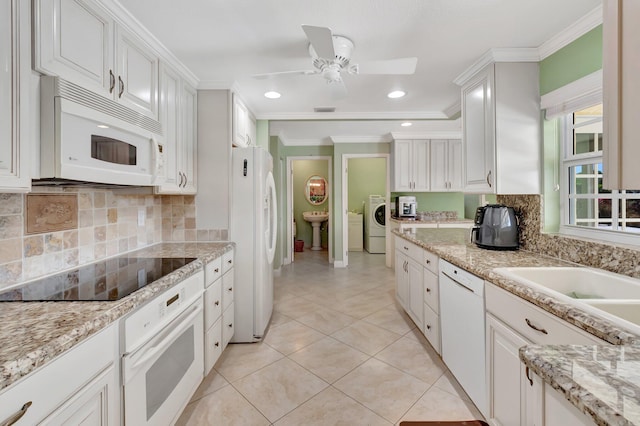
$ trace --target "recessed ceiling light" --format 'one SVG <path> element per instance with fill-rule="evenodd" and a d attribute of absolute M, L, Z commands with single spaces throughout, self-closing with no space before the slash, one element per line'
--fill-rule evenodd
<path fill-rule="evenodd" d="M 277 99 L 281 97 L 281 94 L 277 92 L 273 91 L 269 91 L 265 93 L 264 96 L 270 99 Z"/>
<path fill-rule="evenodd" d="M 410 122 L 405 122 L 401 123 L 401 126 L 403 127 L 407 127 L 412 126 L 412 123 Z"/>
<path fill-rule="evenodd" d="M 406 95 L 406 92 L 398 90 L 399 91 L 393 91 L 387 94 L 389 95 L 386 95 L 390 98 L 394 99 L 396 98 L 400 98 Z"/>

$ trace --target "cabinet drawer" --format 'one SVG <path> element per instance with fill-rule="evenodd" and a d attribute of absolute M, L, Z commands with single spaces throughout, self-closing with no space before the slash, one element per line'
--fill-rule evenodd
<path fill-rule="evenodd" d="M 209 286 L 222 276 L 222 258 L 220 257 L 208 263 L 205 267 L 205 286 L 207 287 Z"/>
<path fill-rule="evenodd" d="M 577 344 L 582 345 L 603 344 L 602 340 L 560 319 L 538 307 L 488 282 L 485 282 L 486 309 L 527 339 L 536 344 L 550 345 L 559 344 Z"/>
<path fill-rule="evenodd" d="M 209 373 L 219 358 L 223 351 L 222 330 L 222 318 L 220 318 L 205 332 L 204 351 L 204 372 L 205 376 Z"/>
<path fill-rule="evenodd" d="M 424 297 L 424 301 L 435 313 L 439 313 L 439 279 L 438 275 L 426 268 L 424 268 L 423 281 L 424 292 L 423 293 Z"/>
<path fill-rule="evenodd" d="M 223 310 L 222 299 L 222 280 L 219 279 L 205 291 L 204 302 L 205 331 L 221 316 Z"/>
<path fill-rule="evenodd" d="M 222 349 L 224 350 L 234 334 L 235 325 L 234 320 L 234 305 L 233 303 L 223 312 L 222 321 L 222 337 L 223 345 Z"/>
<path fill-rule="evenodd" d="M 426 250 L 422 249 L 423 253 L 422 260 L 424 267 L 432 272 L 437 275 L 438 273 L 438 263 L 439 257 L 436 255 Z"/>
<path fill-rule="evenodd" d="M 227 309 L 233 300 L 234 298 L 234 271 L 235 270 L 231 269 L 223 275 L 222 280 L 222 291 L 223 311 Z"/>
<path fill-rule="evenodd" d="M 424 328 L 423 333 L 429 342 L 438 354 L 441 352 L 440 347 L 440 329 L 439 318 L 438 314 L 431 309 L 428 304 L 424 303 Z"/>
<path fill-rule="evenodd" d="M 223 255 L 222 258 L 222 272 L 223 274 L 230 270 L 233 266 L 234 262 L 234 250 L 231 250 Z"/>
<path fill-rule="evenodd" d="M 420 247 L 401 238 L 396 238 L 396 249 L 403 253 L 409 257 L 423 264 L 423 258 L 422 260 L 424 250 Z"/>

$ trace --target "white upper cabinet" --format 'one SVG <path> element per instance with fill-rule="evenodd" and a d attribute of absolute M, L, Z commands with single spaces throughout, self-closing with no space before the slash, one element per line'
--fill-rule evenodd
<path fill-rule="evenodd" d="M 443 192 L 450 191 L 462 191 L 462 145 L 461 140 L 430 140 L 430 165 L 431 191 Z"/>
<path fill-rule="evenodd" d="M 538 63 L 496 63 L 489 65 L 462 84 L 463 158 L 464 192 L 510 194 L 540 194 L 540 158 L 541 144 Z"/>
<path fill-rule="evenodd" d="M 29 2 L 14 0 L 0 0 L 0 74 L 0 192 L 24 192 L 30 189 L 31 181 L 28 172 L 28 126 L 29 112 L 28 108 L 30 41 L 30 23 Z"/>
<path fill-rule="evenodd" d="M 237 94 L 233 93 L 232 98 L 232 145 L 240 147 L 245 147 L 255 145 L 256 129 L 256 124 L 247 108 Z"/>
<path fill-rule="evenodd" d="M 640 60 L 640 27 L 637 23 L 640 19 L 640 2 L 628 0 L 605 0 L 603 12 L 603 110 L 604 137 L 603 154 L 603 186 L 608 189 L 638 189 L 640 185 L 640 169 L 637 165 L 637 160 L 640 156 L 640 145 L 637 141 L 640 130 L 640 121 L 637 117 L 640 106 L 640 80 L 638 76 Z"/>
<path fill-rule="evenodd" d="M 429 140 L 394 140 L 393 145 L 393 159 L 392 163 L 393 169 L 393 175 L 392 191 L 399 192 L 422 192 L 430 190 L 430 151 Z"/>
<path fill-rule="evenodd" d="M 182 91 L 182 146 L 180 150 L 181 160 L 181 170 L 183 175 L 184 181 L 182 185 L 182 194 L 195 194 L 197 190 L 196 181 L 197 129 L 197 94 L 196 89 L 183 82 Z"/>
<path fill-rule="evenodd" d="M 94 0 L 35 0 L 34 55 L 34 68 L 43 73 L 57 76 L 80 85 L 88 89 L 118 101 L 143 114 L 154 119 L 158 119 L 158 57 L 149 46 L 117 24 L 112 15 Z"/>

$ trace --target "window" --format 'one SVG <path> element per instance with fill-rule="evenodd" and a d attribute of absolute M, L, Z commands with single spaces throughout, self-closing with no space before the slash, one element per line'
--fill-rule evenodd
<path fill-rule="evenodd" d="M 579 110 L 565 116 L 564 153 L 562 167 L 563 182 L 567 183 L 564 190 L 566 203 L 563 210 L 564 231 L 590 237 L 620 241 L 614 236 L 609 238 L 602 236 L 608 231 L 614 231 L 617 235 L 637 233 L 640 239 L 640 191 L 631 190 L 615 191 L 605 190 L 602 185 L 602 150 L 604 142 L 602 136 L 602 103 L 591 107 Z M 574 226 L 574 232 L 569 228 Z"/>

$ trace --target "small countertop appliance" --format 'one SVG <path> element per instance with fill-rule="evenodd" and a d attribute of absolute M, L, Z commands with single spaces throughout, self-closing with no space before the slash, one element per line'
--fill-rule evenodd
<path fill-rule="evenodd" d="M 397 196 L 395 203 L 395 213 L 396 217 L 401 218 L 415 218 L 416 216 L 417 205 L 415 196 Z"/>
<path fill-rule="evenodd" d="M 475 225 L 472 229 L 471 235 L 471 239 L 478 247 L 487 249 L 500 250 L 517 250 L 519 246 L 519 226 L 518 219 L 513 208 L 498 204 L 491 204 L 476 208 Z"/>

